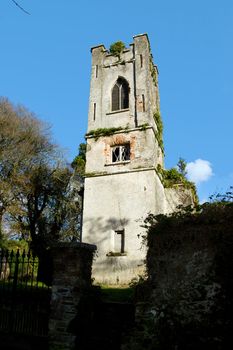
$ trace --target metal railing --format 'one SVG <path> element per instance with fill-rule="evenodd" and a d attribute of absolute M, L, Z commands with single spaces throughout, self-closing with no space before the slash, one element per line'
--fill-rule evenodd
<path fill-rule="evenodd" d="M 26 252 L 25 249 L 21 254 L 18 249 L 15 253 L 13 250 L 11 252 L 7 250 L 0 250 L 0 289 L 4 289 L 13 290 L 19 288 L 46 288 L 45 284 L 39 281 L 38 276 L 39 261 L 38 257 L 31 252 L 30 251 Z"/>
<path fill-rule="evenodd" d="M 0 252 L 0 332 L 15 334 L 24 334 L 36 336 L 47 336 L 48 320 L 50 296 L 50 289 L 44 283 L 39 281 L 38 274 L 40 267 L 38 257 L 31 252 L 26 252 L 2 250 Z"/>

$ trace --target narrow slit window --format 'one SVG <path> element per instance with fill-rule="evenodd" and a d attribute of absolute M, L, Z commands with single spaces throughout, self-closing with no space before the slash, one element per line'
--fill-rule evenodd
<path fill-rule="evenodd" d="M 122 162 L 129 161 L 130 159 L 130 145 L 128 144 L 124 144 L 126 145 L 121 145 L 112 147 L 112 163 Z"/>
<path fill-rule="evenodd" d="M 114 242 L 114 251 L 117 253 L 124 253 L 125 251 L 125 235 L 124 230 L 117 230 L 119 231 L 115 231 Z"/>
<path fill-rule="evenodd" d="M 96 78 L 98 78 L 98 65 L 96 65 L 95 74 L 96 72 Z"/>
<path fill-rule="evenodd" d="M 145 112 L 145 97 L 143 93 L 142 95 L 142 104 L 143 112 Z"/>
<path fill-rule="evenodd" d="M 144 55 L 140 54 L 140 66 L 142 69 L 143 65 L 143 56 Z"/>
<path fill-rule="evenodd" d="M 96 103 L 94 103 L 93 110 L 93 119 L 95 122 L 96 116 Z"/>

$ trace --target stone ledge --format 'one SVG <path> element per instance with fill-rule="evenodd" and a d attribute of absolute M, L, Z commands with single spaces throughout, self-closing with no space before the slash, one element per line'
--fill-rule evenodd
<path fill-rule="evenodd" d="M 56 242 L 58 243 L 54 243 L 51 248 L 83 248 L 93 251 L 97 249 L 97 247 L 96 245 L 80 242 Z"/>
<path fill-rule="evenodd" d="M 106 115 L 110 115 L 114 114 L 121 113 L 129 111 L 129 108 L 124 108 L 126 109 L 123 109 L 112 111 L 106 113 Z"/>
<path fill-rule="evenodd" d="M 128 160 L 127 161 L 123 161 L 108 163 L 107 163 L 103 166 L 110 166 L 121 165 L 125 165 L 130 163 L 132 161 Z"/>
<path fill-rule="evenodd" d="M 122 171 L 113 172 L 105 173 L 98 173 L 86 175 L 83 176 L 86 178 L 90 178 L 104 176 L 114 175 L 125 174 L 138 172 L 145 171 L 152 171 L 152 170 L 156 172 L 157 175 L 156 168 L 154 167 L 148 167 L 146 168 L 138 168 Z M 115 166 L 115 164 L 109 164 L 109 166 L 111 165 Z M 119 164 L 118 162 L 116 165 Z"/>

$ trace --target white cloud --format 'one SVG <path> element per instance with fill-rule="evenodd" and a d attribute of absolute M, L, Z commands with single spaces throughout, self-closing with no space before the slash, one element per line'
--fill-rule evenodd
<path fill-rule="evenodd" d="M 209 180 L 209 179 L 213 174 L 213 172 L 211 164 L 209 161 L 200 159 L 198 159 L 193 162 L 191 162 L 187 163 L 186 169 L 187 173 L 187 178 L 191 181 L 197 184 Z"/>

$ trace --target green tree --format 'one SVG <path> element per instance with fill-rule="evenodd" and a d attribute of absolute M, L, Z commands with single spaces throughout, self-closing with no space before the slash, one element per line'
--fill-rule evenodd
<path fill-rule="evenodd" d="M 84 143 L 82 143 L 79 145 L 78 154 L 74 159 L 71 164 L 72 168 L 74 169 L 76 173 L 82 176 L 83 176 L 85 172 L 86 156 L 86 144 Z"/>
<path fill-rule="evenodd" d="M 178 172 L 184 176 L 185 178 L 187 174 L 187 173 L 186 169 L 187 165 L 186 161 L 182 158 L 180 157 L 178 162 L 177 164 Z"/>

